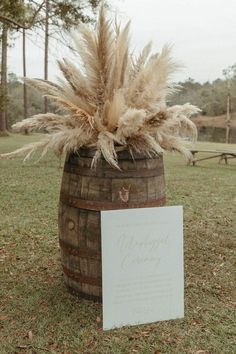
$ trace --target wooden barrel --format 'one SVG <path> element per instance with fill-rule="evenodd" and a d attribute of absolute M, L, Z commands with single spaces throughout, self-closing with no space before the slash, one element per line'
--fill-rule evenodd
<path fill-rule="evenodd" d="M 79 154 L 72 154 L 66 158 L 62 180 L 59 209 L 59 239 L 61 250 L 63 271 L 66 285 L 71 292 L 83 297 L 98 301 L 102 301 L 102 279 L 101 256 L 101 241 L 100 210 L 109 210 L 161 206 L 165 204 L 165 186 L 163 162 L 163 157 L 148 158 L 140 155 L 131 156 L 126 150 L 118 153 L 119 164 L 121 171 L 113 169 L 105 160 L 101 160 L 95 170 L 90 168 L 94 152 L 90 150 L 80 150 Z"/>

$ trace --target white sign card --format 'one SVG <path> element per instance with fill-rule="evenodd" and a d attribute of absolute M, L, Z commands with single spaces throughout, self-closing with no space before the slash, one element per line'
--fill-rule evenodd
<path fill-rule="evenodd" d="M 127 325 L 135 325 L 184 317 L 184 282 L 183 259 L 183 213 L 182 206 L 173 206 L 165 207 L 103 211 L 101 213 L 102 247 L 102 272 L 103 294 L 103 329 L 106 330 Z"/>

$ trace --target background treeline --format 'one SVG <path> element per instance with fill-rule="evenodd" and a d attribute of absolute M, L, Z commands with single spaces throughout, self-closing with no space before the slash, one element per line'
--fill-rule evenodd
<path fill-rule="evenodd" d="M 89 22 L 94 23 L 96 11 L 101 0 L 0 0 L 0 98 L 0 133 L 10 129 L 10 126 L 15 122 L 38 113 L 43 112 L 52 111 L 53 107 L 48 103 L 46 98 L 42 99 L 41 94 L 32 89 L 27 89 L 27 86 L 12 73 L 8 73 L 8 47 L 13 45 L 17 35 L 17 39 L 22 41 L 22 59 L 23 64 L 21 77 L 28 77 L 27 67 L 28 63 L 27 58 L 27 44 L 26 40 L 28 35 L 33 36 L 40 33 L 42 38 L 44 49 L 44 61 L 43 66 L 44 72 L 43 79 L 47 80 L 50 75 L 48 71 L 49 49 L 50 40 L 58 40 L 62 46 L 68 46 L 68 40 L 66 40 L 66 30 L 81 22 Z M 201 83 L 197 82 L 190 78 L 184 82 L 180 82 L 181 89 L 169 98 L 169 104 L 182 104 L 188 102 L 196 105 L 202 109 L 202 114 L 208 116 L 217 116 L 236 111 L 236 63 L 223 71 L 224 78 L 216 80 L 212 82 Z M 109 0 L 106 2 L 109 6 Z"/>
<path fill-rule="evenodd" d="M 172 104 L 183 104 L 189 102 L 196 105 L 202 109 L 202 115 L 212 116 L 216 116 L 226 114 L 227 110 L 227 103 L 229 98 L 230 109 L 231 113 L 236 111 L 236 64 L 223 71 L 226 79 L 217 79 L 211 83 L 209 82 L 202 83 L 197 82 L 190 78 L 186 82 L 179 83 L 182 88 L 171 97 L 169 101 Z"/>
<path fill-rule="evenodd" d="M 23 85 L 21 81 L 17 77 L 13 72 L 8 75 L 8 128 L 17 121 L 24 119 L 23 91 Z M 41 94 L 33 88 L 29 88 L 31 89 L 27 91 L 27 107 L 28 105 L 27 113 L 29 117 L 33 115 L 44 111 L 44 102 Z M 53 107 L 49 107 L 50 111 Z"/>
<path fill-rule="evenodd" d="M 48 81 L 49 73 L 48 69 L 49 55 L 49 44 L 51 40 L 57 40 L 62 45 L 69 45 L 66 36 L 66 31 L 79 23 L 94 23 L 95 19 L 95 14 L 101 0 L 4 0 L 0 0 L 0 136 L 6 135 L 9 128 L 14 121 L 27 117 L 40 111 L 47 112 L 50 107 L 47 99 L 45 96 L 43 107 L 41 100 L 33 90 L 27 90 L 27 86 L 23 83 L 19 82 L 14 75 L 8 75 L 8 57 L 9 47 L 13 45 L 17 35 L 17 40 L 22 41 L 22 76 L 27 78 L 27 64 L 27 36 L 35 36 L 40 34 L 43 44 L 44 50 L 43 79 Z"/>
<path fill-rule="evenodd" d="M 232 71 L 235 71 L 230 78 L 218 79 L 212 82 L 201 83 L 197 82 L 190 78 L 184 82 L 178 83 L 181 87 L 179 91 L 172 95 L 169 100 L 170 104 L 182 104 L 189 102 L 196 105 L 202 109 L 202 115 L 215 116 L 226 114 L 227 108 L 227 102 L 228 96 L 230 93 L 231 112 L 236 112 L 236 65 L 234 65 Z M 23 86 L 22 82 L 17 78 L 15 74 L 11 73 L 8 76 L 8 116 L 9 126 L 15 122 L 23 119 L 24 115 L 23 96 L 22 97 Z M 44 110 L 44 103 L 40 93 L 33 89 L 29 89 L 28 92 L 28 117 L 41 112 Z M 49 110 L 53 111 L 54 107 L 49 105 Z"/>

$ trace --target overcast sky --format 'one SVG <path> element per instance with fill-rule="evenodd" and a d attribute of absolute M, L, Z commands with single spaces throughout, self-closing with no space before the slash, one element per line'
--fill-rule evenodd
<path fill-rule="evenodd" d="M 165 42 L 174 44 L 173 52 L 173 56 L 185 66 L 181 73 L 178 74 L 175 79 L 183 81 L 189 77 L 201 82 L 212 81 L 219 77 L 222 77 L 222 70 L 227 67 L 236 63 L 236 0 L 113 0 L 109 2 L 113 4 L 113 13 L 117 10 L 119 18 L 125 23 L 131 18 L 131 44 L 133 49 L 137 52 L 148 42 L 152 39 L 154 51 L 160 51 Z M 43 42 L 39 35 L 37 36 L 31 34 L 30 39 L 27 40 L 27 52 L 28 72 L 27 76 L 32 77 L 43 77 Z M 22 61 L 21 38 L 19 37 L 14 48 L 10 49 L 9 54 L 9 71 L 13 71 L 20 76 L 22 75 Z M 65 56 L 65 50 L 58 44 L 51 42 L 50 49 L 50 78 L 54 79 L 57 73 L 55 60 Z"/>

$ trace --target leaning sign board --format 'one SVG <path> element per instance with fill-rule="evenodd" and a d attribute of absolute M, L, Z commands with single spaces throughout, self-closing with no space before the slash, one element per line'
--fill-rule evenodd
<path fill-rule="evenodd" d="M 108 211 L 101 211 L 102 247 L 102 268 L 103 290 L 103 329 L 106 330 L 127 325 L 135 325 L 184 317 L 184 283 L 183 260 L 183 213 L 181 205 L 172 207 L 165 207 Z"/>

